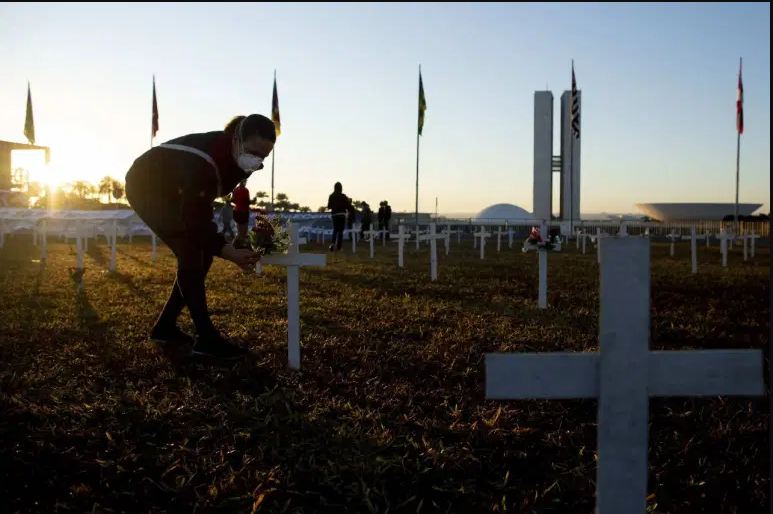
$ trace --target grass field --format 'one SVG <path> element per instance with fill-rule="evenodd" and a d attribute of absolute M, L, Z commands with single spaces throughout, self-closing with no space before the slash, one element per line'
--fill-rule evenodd
<path fill-rule="evenodd" d="M 175 262 L 166 247 L 159 247 L 159 260 L 151 265 L 148 240 L 118 245 L 118 273 L 108 273 L 109 248 L 91 242 L 85 262 L 84 291 L 79 294 L 67 270 L 75 265 L 74 246 L 52 241 L 47 264 L 42 268 L 29 238 L 14 236 L 0 253 L 0 512 L 480 512 L 591 513 L 594 505 L 596 400 L 494 402 L 484 400 L 484 353 L 495 351 L 591 351 L 597 349 L 598 273 L 594 249 L 581 256 L 574 247 L 549 257 L 549 310 L 537 310 L 537 256 L 487 245 L 487 260 L 480 261 L 470 239 L 452 243 L 450 257 L 440 252 L 439 282 L 430 284 L 428 250 L 407 245 L 405 270 L 396 268 L 396 245 L 378 247 L 372 261 L 365 244 L 328 258 L 328 267 L 301 270 L 302 372 L 286 369 L 285 270 L 265 266 L 263 276 L 246 275 L 232 265 L 217 259 L 208 278 L 209 304 L 216 327 L 253 353 L 246 362 L 228 367 L 164 356 L 146 338 L 171 286 Z M 768 471 L 767 398 L 676 399 L 653 399 L 650 404 L 649 507 L 652 513 L 759 513 L 767 511 Z M 722 270 L 716 242 L 710 250 L 699 245 L 699 274 L 691 277 L 688 244 L 679 245 L 676 258 L 669 257 L 667 243 L 652 248 L 651 349 L 767 347 L 769 310 L 769 252 L 759 247 L 755 261 L 744 264 L 740 250 L 732 251 L 728 268 Z M 303 251 L 324 251 L 323 246 L 307 245 Z M 184 312 L 183 328 L 192 328 Z"/>

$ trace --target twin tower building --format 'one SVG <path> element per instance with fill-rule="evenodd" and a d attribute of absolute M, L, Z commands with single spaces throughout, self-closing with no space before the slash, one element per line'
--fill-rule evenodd
<path fill-rule="evenodd" d="M 580 220 L 581 148 L 580 114 L 581 94 L 578 89 L 573 103 L 571 91 L 564 91 L 561 96 L 560 111 L 560 155 L 553 155 L 554 144 L 553 115 L 554 101 L 552 91 L 536 91 L 534 99 L 534 171 L 533 194 L 533 215 L 535 219 L 548 222 L 552 219 L 553 193 L 553 176 L 558 173 L 560 184 L 560 198 L 558 219 L 566 224 L 570 231 L 572 223 Z"/>

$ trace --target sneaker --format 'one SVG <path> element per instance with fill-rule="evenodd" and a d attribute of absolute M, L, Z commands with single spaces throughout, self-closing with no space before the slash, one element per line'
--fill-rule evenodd
<path fill-rule="evenodd" d="M 335 250 L 335 246 L 331 244 L 329 247 L 329 251 L 332 252 Z"/>
<path fill-rule="evenodd" d="M 150 336 L 151 341 L 162 346 L 178 346 L 185 345 L 192 346 L 194 343 L 194 338 L 180 329 L 176 324 L 173 328 L 163 328 L 156 326 L 152 329 Z"/>
<path fill-rule="evenodd" d="M 193 355 L 210 357 L 223 360 L 236 360 L 242 358 L 249 351 L 230 342 L 218 334 L 210 336 L 197 336 L 192 351 Z"/>

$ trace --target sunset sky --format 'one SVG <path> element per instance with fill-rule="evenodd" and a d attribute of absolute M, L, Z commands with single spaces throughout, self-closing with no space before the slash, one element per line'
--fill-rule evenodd
<path fill-rule="evenodd" d="M 533 91 L 552 89 L 557 107 L 561 92 L 570 87 L 570 62 L 574 58 L 578 84 L 582 92 L 582 212 L 635 212 L 636 202 L 734 202 L 736 149 L 735 104 L 739 56 L 744 56 L 745 130 L 741 145 L 741 201 L 762 203 L 770 211 L 770 4 L 583 5 L 579 4 L 60 4 L 4 3 L 0 5 L 0 42 L 3 79 L 0 84 L 0 139 L 22 142 L 28 79 L 31 83 L 37 143 L 52 147 L 52 163 L 47 169 L 20 155 L 14 164 L 32 167 L 33 178 L 57 182 L 113 176 L 122 180 L 132 161 L 150 147 L 152 77 L 155 73 L 161 122 L 156 144 L 184 134 L 221 129 L 233 115 L 254 112 L 270 115 L 273 71 L 277 70 L 282 130 L 276 149 L 276 190 L 313 209 L 325 203 L 335 181 L 342 181 L 345 193 L 374 205 L 387 198 L 395 210 L 414 210 L 418 68 L 421 63 L 428 108 L 421 143 L 420 211 L 433 211 L 437 195 L 440 213 L 473 213 L 492 203 L 506 202 L 532 209 Z M 249 179 L 250 190 L 270 190 L 270 158 L 265 169 Z"/>

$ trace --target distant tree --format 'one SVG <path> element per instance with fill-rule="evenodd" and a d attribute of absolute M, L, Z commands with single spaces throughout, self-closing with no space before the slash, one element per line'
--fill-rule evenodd
<path fill-rule="evenodd" d="M 73 183 L 71 188 L 73 193 L 82 200 L 86 198 L 89 194 L 93 194 L 95 187 L 91 184 L 85 181 L 77 181 Z"/>
<path fill-rule="evenodd" d="M 276 198 L 277 202 L 286 201 L 290 200 L 289 199 L 286 193 L 277 193 Z"/>
<path fill-rule="evenodd" d="M 116 200 L 120 200 L 124 195 L 125 189 L 123 183 L 115 179 L 112 184 L 112 195 Z"/>
<path fill-rule="evenodd" d="M 268 194 L 266 192 L 262 191 L 258 191 L 254 196 L 250 203 L 252 204 L 256 204 L 260 206 L 263 205 L 267 205 L 266 201 L 265 203 L 260 201 L 268 198 Z"/>
<path fill-rule="evenodd" d="M 299 212 L 301 212 L 306 213 L 311 212 L 311 208 L 307 206 L 304 206 L 299 208 Z"/>
<path fill-rule="evenodd" d="M 327 212 L 328 208 L 325 206 L 321 206 L 317 208 L 317 212 L 319 213 L 323 213 Z"/>
<path fill-rule="evenodd" d="M 113 185 L 115 181 L 112 177 L 106 176 L 99 181 L 98 187 L 98 191 L 100 196 L 106 196 L 106 203 L 109 203 Z"/>

